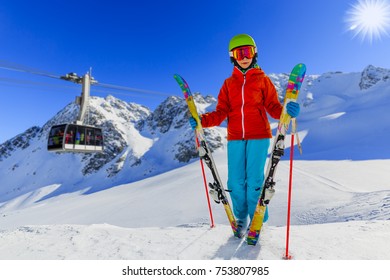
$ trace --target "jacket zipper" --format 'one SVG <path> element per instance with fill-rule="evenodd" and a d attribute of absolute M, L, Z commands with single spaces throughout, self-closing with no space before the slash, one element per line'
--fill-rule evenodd
<path fill-rule="evenodd" d="M 244 118 L 244 106 L 245 102 L 244 93 L 244 88 L 246 81 L 246 75 L 244 75 L 244 81 L 242 87 L 242 105 L 241 109 L 242 119 L 242 138 L 244 141 L 245 137 L 245 133 Z"/>

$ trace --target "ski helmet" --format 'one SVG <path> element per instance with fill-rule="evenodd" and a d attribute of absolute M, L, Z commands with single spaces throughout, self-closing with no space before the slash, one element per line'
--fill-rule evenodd
<path fill-rule="evenodd" d="M 240 69 L 243 70 L 239 65 L 237 61 L 234 59 L 232 50 L 238 47 L 247 46 L 253 46 L 255 54 L 254 55 L 253 60 L 249 68 L 251 68 L 255 66 L 257 62 L 257 57 L 258 57 L 256 44 L 254 40 L 250 35 L 246 34 L 238 34 L 231 39 L 229 43 L 229 54 L 231 63 L 232 63 Z"/>
<path fill-rule="evenodd" d="M 250 35 L 246 34 L 240 34 L 235 36 L 230 40 L 229 47 L 229 52 L 233 49 L 242 46 L 251 46 L 255 47 L 256 53 L 257 51 L 256 45 L 254 40 Z"/>

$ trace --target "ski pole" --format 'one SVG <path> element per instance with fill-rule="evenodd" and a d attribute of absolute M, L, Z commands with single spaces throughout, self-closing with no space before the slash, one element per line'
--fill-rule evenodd
<path fill-rule="evenodd" d="M 294 130 L 291 134 L 291 138 L 290 155 L 290 162 L 289 181 L 288 199 L 287 216 L 287 223 L 286 242 L 286 250 L 285 254 L 284 259 L 288 260 L 292 258 L 292 257 L 289 253 L 289 243 L 290 225 L 291 205 L 292 185 L 292 178 L 293 164 L 294 144 L 294 138 L 295 132 Z"/>
<path fill-rule="evenodd" d="M 213 228 L 215 227 L 214 222 L 212 210 L 210 202 L 210 200 L 207 183 L 206 177 L 204 169 L 204 165 L 202 160 L 200 157 L 200 162 L 203 178 L 205 189 L 207 202 L 209 211 L 210 219 L 210 227 Z M 195 134 L 196 144 L 199 149 L 200 144 L 197 136 L 195 132 Z"/>

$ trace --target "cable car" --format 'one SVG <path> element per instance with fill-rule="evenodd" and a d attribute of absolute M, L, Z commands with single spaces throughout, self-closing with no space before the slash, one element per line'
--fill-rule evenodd
<path fill-rule="evenodd" d="M 70 124 L 60 124 L 52 127 L 49 133 L 48 140 L 48 151 L 55 152 L 103 152 L 103 138 L 102 129 L 96 127 L 84 125 Z"/>
<path fill-rule="evenodd" d="M 91 83 L 95 83 L 97 82 L 86 73 L 83 77 L 79 77 L 74 73 L 70 73 L 61 78 L 65 80 L 71 81 L 82 85 L 82 95 L 76 98 L 76 103 L 80 105 L 80 109 L 79 114 L 75 123 L 70 123 L 55 125 L 51 128 L 48 137 L 48 142 L 47 149 L 51 152 L 103 152 L 103 136 L 102 129 L 92 126 L 83 124 L 83 121 L 88 110 L 88 106 Z"/>

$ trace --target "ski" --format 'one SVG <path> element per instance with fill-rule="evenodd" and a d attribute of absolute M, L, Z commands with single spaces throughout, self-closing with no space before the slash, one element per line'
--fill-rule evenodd
<path fill-rule="evenodd" d="M 181 89 L 183 93 L 188 106 L 189 111 L 192 117 L 196 120 L 197 124 L 195 131 L 199 156 L 206 164 L 210 170 L 213 177 L 214 182 L 209 184 L 209 192 L 212 197 L 216 203 L 222 202 L 225 211 L 233 232 L 234 236 L 241 237 L 237 227 L 237 223 L 233 214 L 232 209 L 230 205 L 224 188 L 216 167 L 215 162 L 209 148 L 205 138 L 204 132 L 191 91 L 187 83 L 181 76 L 176 74 L 174 77 Z"/>
<path fill-rule="evenodd" d="M 247 244 L 252 245 L 256 245 L 258 241 L 264 218 L 266 207 L 269 203 L 275 192 L 274 186 L 276 184 L 274 180 L 276 169 L 279 162 L 284 153 L 284 144 L 285 136 L 290 124 L 291 118 L 287 113 L 286 106 L 288 102 L 297 100 L 301 85 L 305 76 L 306 68 L 305 64 L 296 64 L 289 77 L 288 83 L 284 100 L 283 109 L 280 118 L 277 130 L 267 168 L 261 195 L 260 195 L 247 235 Z"/>

